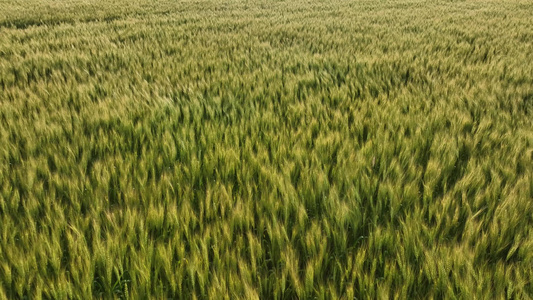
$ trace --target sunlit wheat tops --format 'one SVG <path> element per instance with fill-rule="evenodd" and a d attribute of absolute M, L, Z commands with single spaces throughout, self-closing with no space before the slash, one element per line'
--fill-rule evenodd
<path fill-rule="evenodd" d="M 0 0 L 0 299 L 394 299 L 527 299 L 533 297 L 533 7 L 530 1 L 421 1 L 417 0 L 355 1 L 248 1 L 240 0 L 190 1 Z"/>

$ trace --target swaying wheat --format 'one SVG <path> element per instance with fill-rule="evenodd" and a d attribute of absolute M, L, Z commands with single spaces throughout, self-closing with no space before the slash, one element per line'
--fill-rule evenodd
<path fill-rule="evenodd" d="M 94 298 L 169 299 L 435 299 L 529 299 L 533 292 L 533 4 L 524 0 L 495 1 L 491 0 L 437 1 L 405 0 L 367 1 L 274 1 L 236 0 L 192 1 L 0 0 L 0 299 L 87 299 Z"/>

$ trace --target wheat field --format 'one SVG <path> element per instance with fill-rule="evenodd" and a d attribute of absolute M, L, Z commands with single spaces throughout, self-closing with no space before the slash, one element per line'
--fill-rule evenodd
<path fill-rule="evenodd" d="M 281 0 L 277 1 L 241 0 L 0 0 L 0 299 L 530 299 L 533 295 L 533 3 L 528 0 L 426 0 Z"/>

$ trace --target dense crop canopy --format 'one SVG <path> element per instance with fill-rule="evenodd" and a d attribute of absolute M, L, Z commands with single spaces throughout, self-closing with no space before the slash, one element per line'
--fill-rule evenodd
<path fill-rule="evenodd" d="M 273 1 L 239 0 L 192 1 L 0 0 L 0 299 L 164 298 L 235 299 L 330 299 L 525 298 L 533 296 L 533 6 L 532 1 L 310 0 Z"/>

